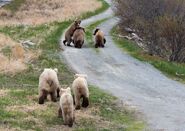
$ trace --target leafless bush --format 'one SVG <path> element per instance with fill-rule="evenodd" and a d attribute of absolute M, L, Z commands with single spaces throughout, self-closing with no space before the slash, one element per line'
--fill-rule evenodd
<path fill-rule="evenodd" d="M 115 0 L 116 12 L 118 16 L 119 16 L 121 20 L 120 22 L 120 26 L 123 30 L 126 26 L 127 27 L 137 30 L 135 31 L 145 40 L 150 54 L 154 55 L 158 55 L 162 57 L 168 58 L 170 61 L 185 62 L 185 0 L 129 0 Z"/>

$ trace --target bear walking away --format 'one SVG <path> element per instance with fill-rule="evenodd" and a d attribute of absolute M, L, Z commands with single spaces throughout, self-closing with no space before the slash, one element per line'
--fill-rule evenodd
<path fill-rule="evenodd" d="M 44 104 L 44 100 L 48 98 L 47 97 L 48 94 L 51 95 L 51 99 L 54 103 L 55 102 L 57 101 L 56 97 L 59 97 L 60 85 L 58 79 L 57 72 L 58 74 L 58 69 L 56 69 L 46 68 L 42 73 L 39 78 L 39 104 Z"/>
<path fill-rule="evenodd" d="M 64 122 L 64 124 L 70 126 L 68 127 L 72 127 L 75 119 L 74 108 L 73 102 L 73 98 L 71 94 L 71 90 L 69 86 L 67 89 L 62 89 L 61 87 L 60 94 L 60 106 L 58 112 L 58 116 L 63 118 Z"/>
<path fill-rule="evenodd" d="M 82 107 L 88 107 L 89 103 L 89 91 L 87 82 L 86 78 L 87 80 L 87 75 L 81 74 L 76 74 L 75 76 L 75 80 L 73 81 L 72 88 L 74 94 L 75 104 L 75 109 L 79 109 L 81 108 L 80 99 L 83 98 L 82 105 Z"/>
<path fill-rule="evenodd" d="M 104 46 L 106 42 L 106 39 L 105 39 L 103 31 L 102 31 L 98 28 L 97 28 L 94 33 L 93 35 L 95 36 L 95 48 L 101 47 L 105 47 Z"/>
<path fill-rule="evenodd" d="M 81 48 L 84 43 L 85 35 L 85 29 L 81 27 L 80 27 L 76 28 L 76 30 L 74 32 L 73 37 L 73 41 L 75 48 Z"/>
<path fill-rule="evenodd" d="M 65 46 L 67 42 L 67 46 L 70 46 L 70 44 L 72 41 L 72 37 L 75 30 L 75 29 L 79 27 L 81 23 L 81 20 L 76 20 L 69 28 L 66 32 L 65 35 L 65 41 L 64 39 L 63 43 Z"/>

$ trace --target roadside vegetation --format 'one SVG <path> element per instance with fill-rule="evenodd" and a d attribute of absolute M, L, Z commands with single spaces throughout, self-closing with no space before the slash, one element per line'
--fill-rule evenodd
<path fill-rule="evenodd" d="M 149 53 L 143 51 L 134 41 L 131 41 L 127 40 L 124 38 L 119 37 L 119 34 L 121 34 L 120 29 L 118 26 L 114 28 L 113 28 L 111 33 L 112 33 L 113 38 L 116 44 L 121 48 L 132 56 L 139 60 L 150 63 L 151 64 L 158 69 L 168 76 L 174 79 L 175 80 L 180 81 L 184 83 L 185 83 L 185 64 L 183 63 L 171 62 L 165 59 L 158 56 L 152 56 L 148 54 Z"/>
<path fill-rule="evenodd" d="M 0 33 L 12 41 L 14 41 L 17 43 L 21 40 L 30 40 L 37 44 L 28 49 L 34 52 L 40 51 L 36 58 L 26 64 L 27 68 L 25 70 L 15 73 L 10 72 L 6 73 L 1 72 L 0 75 L 0 130 L 35 130 L 39 131 L 46 130 L 75 130 L 79 131 L 86 130 L 115 130 L 138 131 L 143 130 L 145 123 L 137 119 L 136 115 L 134 110 L 130 110 L 125 108 L 122 104 L 118 104 L 118 99 L 94 86 L 90 86 L 90 107 L 76 112 L 76 123 L 72 129 L 62 125 L 63 122 L 62 119 L 57 117 L 58 109 L 58 104 L 49 101 L 42 105 L 38 105 L 38 79 L 40 74 L 44 68 L 58 68 L 59 72 L 58 77 L 62 87 L 70 86 L 73 80 L 73 73 L 62 61 L 59 55 L 60 49 L 60 38 L 64 30 L 69 26 L 72 21 L 68 21 L 64 22 L 55 22 L 33 26 L 26 26 L 22 25 L 12 26 L 4 26 L 0 27 Z M 108 4 L 106 4 L 101 0 L 103 4 L 102 8 L 99 9 L 92 13 L 84 14 L 82 18 L 86 18 L 97 13 L 99 13 L 108 8 Z M 1 51 L 5 54 L 11 54 L 11 49 L 8 48 Z"/>
<path fill-rule="evenodd" d="M 119 0 L 115 2 L 115 7 L 116 15 L 120 18 L 120 22 L 117 27 L 114 28 L 112 32 L 114 39 L 119 46 L 125 50 L 130 54 L 141 61 L 145 61 L 151 64 L 158 69 L 167 75 L 175 79 L 180 81 L 185 82 L 185 49 L 185 0 L 151 0 L 149 3 L 148 0 L 143 0 L 137 1 L 133 0 L 123 1 Z M 142 49 L 138 47 L 138 43 L 126 40 L 118 37 L 118 36 L 130 36 L 132 32 L 136 34 L 142 39 Z M 128 27 L 132 31 L 128 32 Z"/>
<path fill-rule="evenodd" d="M 4 8 L 10 11 L 12 12 L 10 13 L 15 13 L 17 10 L 18 12 L 18 10 L 21 6 L 23 4 L 27 1 L 25 0 L 14 0 L 10 2 L 12 3 L 10 4 L 8 4 L 4 6 Z"/>
<path fill-rule="evenodd" d="M 116 13 L 120 19 L 120 23 L 119 25 L 123 32 L 125 28 L 130 28 L 143 39 L 143 43 L 145 46 L 145 50 L 147 50 L 148 54 L 152 55 L 153 56 L 158 56 L 164 59 L 168 60 L 172 62 L 176 62 L 181 63 L 185 62 L 185 0 L 151 0 L 149 3 L 148 0 L 142 0 L 138 1 L 134 0 L 130 0 L 126 1 L 118 0 L 119 1 L 115 1 Z"/>

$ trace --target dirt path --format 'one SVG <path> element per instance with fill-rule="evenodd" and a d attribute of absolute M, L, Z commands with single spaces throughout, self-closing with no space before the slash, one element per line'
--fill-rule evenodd
<path fill-rule="evenodd" d="M 105 49 L 99 49 L 99 52 L 97 52 L 92 48 L 86 47 L 79 50 L 74 48 L 69 47 L 65 47 L 61 44 L 65 50 L 61 52 L 61 56 L 65 59 L 67 64 L 74 70 L 79 73 L 84 73 L 88 75 L 88 79 L 90 83 L 110 92 L 114 95 L 119 97 L 120 99 L 129 103 L 134 106 L 146 116 L 146 120 L 152 129 L 156 130 L 179 131 L 185 131 L 185 86 L 179 83 L 168 78 L 161 73 L 150 65 L 139 61 L 122 52 L 114 43 L 112 39 L 109 34 L 112 27 L 116 24 L 118 20 L 116 18 L 112 18 L 107 21 L 99 26 L 107 35 L 107 43 Z M 83 27 L 103 18 L 112 16 L 112 12 L 110 8 L 109 10 L 97 16 L 92 17 L 82 22 Z M 88 45 L 87 43 L 84 44 Z"/>

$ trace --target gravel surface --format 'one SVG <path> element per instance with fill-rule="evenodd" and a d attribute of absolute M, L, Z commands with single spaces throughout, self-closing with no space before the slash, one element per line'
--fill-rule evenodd
<path fill-rule="evenodd" d="M 61 43 L 62 48 L 64 48 L 64 51 L 61 51 L 61 57 L 75 72 L 80 73 L 84 73 L 88 75 L 88 79 L 89 83 L 97 86 L 111 93 L 130 105 L 134 106 L 143 114 L 147 121 L 151 130 L 160 131 L 185 131 L 185 86 L 182 84 L 170 79 L 165 76 L 159 71 L 149 64 L 141 62 L 133 58 L 118 48 L 113 41 L 109 33 L 113 26 L 117 25 L 118 19 L 114 17 L 108 20 L 99 26 L 105 33 L 107 41 L 105 48 L 99 49 L 98 53 L 95 49 L 89 47 L 86 42 L 84 48 L 80 49 L 76 49 L 72 47 L 66 47 Z M 113 16 L 113 11 L 110 9 L 105 12 L 96 16 L 94 16 L 82 22 L 82 26 L 86 26 L 101 19 Z M 111 4 L 111 0 L 107 2 Z M 62 41 L 64 37 L 62 36 Z"/>
<path fill-rule="evenodd" d="M 11 2 L 13 0 L 0 0 L 0 7 L 1 7 Z"/>

